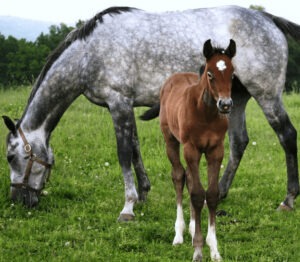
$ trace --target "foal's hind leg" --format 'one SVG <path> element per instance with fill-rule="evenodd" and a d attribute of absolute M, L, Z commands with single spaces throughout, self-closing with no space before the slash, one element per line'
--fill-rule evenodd
<path fill-rule="evenodd" d="M 172 165 L 172 169 L 171 176 L 172 174 L 172 179 L 176 193 L 176 199 L 177 207 L 175 227 L 175 236 L 173 241 L 173 245 L 182 244 L 183 242 L 183 232 L 185 228 L 185 224 L 184 220 L 182 203 L 183 195 L 183 190 L 185 182 L 185 171 L 180 161 L 180 145 L 176 138 L 171 134 L 167 128 L 162 128 L 166 144 L 166 152 L 169 159 Z"/>
<path fill-rule="evenodd" d="M 284 108 L 280 97 L 278 95 L 277 99 L 269 100 L 266 99 L 262 100 L 258 99 L 258 102 L 262 108 L 265 115 L 269 123 L 276 133 L 283 148 L 285 152 L 286 157 L 287 173 L 287 195 L 285 199 L 281 204 L 278 209 L 289 210 L 293 208 L 295 198 L 296 198 L 299 193 L 299 180 L 298 169 L 297 146 L 297 132 L 290 120 Z"/>
<path fill-rule="evenodd" d="M 132 161 L 135 171 L 137 178 L 138 183 L 138 187 L 139 201 L 145 201 L 147 197 L 147 195 L 150 190 L 151 185 L 145 170 L 142 159 L 140 151 L 137 130 L 136 126 L 136 122 L 134 120 L 133 127 L 133 152 Z"/>

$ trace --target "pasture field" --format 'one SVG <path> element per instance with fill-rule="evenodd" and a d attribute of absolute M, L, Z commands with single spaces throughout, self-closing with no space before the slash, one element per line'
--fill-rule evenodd
<path fill-rule="evenodd" d="M 45 189 L 48 193 L 36 209 L 28 209 L 19 204 L 12 204 L 9 199 L 9 171 L 5 154 L 6 149 L 5 142 L 7 130 L 2 120 L 0 124 L 0 261 L 129 261 L 191 261 L 193 253 L 191 238 L 186 229 L 184 245 L 173 247 L 175 213 L 175 194 L 170 174 L 170 165 L 165 154 L 164 143 L 157 119 L 149 122 L 137 121 L 139 136 L 143 158 L 152 186 L 146 203 L 135 205 L 135 222 L 119 223 L 117 219 L 124 202 L 124 194 L 123 177 L 117 160 L 115 136 L 110 115 L 107 110 L 93 105 L 81 96 L 67 111 L 54 131 L 50 142 L 56 159 L 51 178 Z M 250 100 L 247 109 L 247 124 L 250 140 L 227 199 L 220 203 L 219 209 L 226 210 L 228 216 L 217 217 L 217 231 L 219 250 L 224 261 L 296 261 L 300 261 L 300 199 L 297 199 L 294 212 L 277 212 L 276 208 L 285 197 L 286 189 L 286 175 L 285 158 L 277 138 L 254 101 Z M 30 89 L 25 87 L 0 91 L 0 104 L 1 114 L 16 118 L 20 117 L 26 104 Z M 298 94 L 284 95 L 285 105 L 295 127 L 300 132 L 300 98 Z M 208 210 L 204 210 L 202 218 L 202 230 L 206 237 Z M 185 219 L 188 226 L 189 212 L 188 194 L 185 189 Z M 205 164 L 201 163 L 201 179 L 206 184 Z M 210 261 L 209 248 L 204 245 L 204 261 Z M 137 108 L 136 116 L 142 113 L 146 108 Z M 224 166 L 228 157 L 228 142 L 226 139 L 226 155 Z"/>

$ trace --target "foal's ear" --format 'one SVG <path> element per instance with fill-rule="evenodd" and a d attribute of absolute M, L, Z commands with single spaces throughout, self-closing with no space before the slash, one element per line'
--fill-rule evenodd
<path fill-rule="evenodd" d="M 214 54 L 214 50 L 211 44 L 211 40 L 209 38 L 204 44 L 203 49 L 203 53 L 205 57 L 207 60 Z"/>
<path fill-rule="evenodd" d="M 235 56 L 236 52 L 236 44 L 234 40 L 230 39 L 230 43 L 226 50 L 225 49 L 225 54 L 231 58 Z"/>
<path fill-rule="evenodd" d="M 7 127 L 12 133 L 14 135 L 16 135 L 17 131 L 17 129 L 15 123 L 7 116 L 2 116 L 2 117 L 4 120 L 4 122 Z"/>

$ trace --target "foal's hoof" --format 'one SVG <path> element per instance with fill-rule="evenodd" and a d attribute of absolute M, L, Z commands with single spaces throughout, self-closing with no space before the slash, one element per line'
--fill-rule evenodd
<path fill-rule="evenodd" d="M 120 214 L 119 219 L 118 217 L 118 222 L 126 222 L 133 221 L 135 217 L 134 215 L 130 214 Z"/>
<path fill-rule="evenodd" d="M 293 211 L 293 208 L 292 208 L 284 203 L 285 202 L 282 202 L 277 209 L 277 211 Z"/>

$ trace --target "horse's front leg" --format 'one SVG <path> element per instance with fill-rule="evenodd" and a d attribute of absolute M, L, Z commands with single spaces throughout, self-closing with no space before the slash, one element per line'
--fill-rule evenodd
<path fill-rule="evenodd" d="M 132 136 L 133 152 L 132 161 L 137 178 L 138 186 L 139 201 L 145 201 L 147 197 L 148 192 L 150 191 L 151 185 L 145 170 L 142 159 L 140 151 L 140 147 L 139 145 L 137 129 L 135 120 L 134 119 L 133 126 L 133 138 Z"/>
<path fill-rule="evenodd" d="M 201 261 L 202 257 L 203 239 L 201 231 L 201 212 L 204 204 L 205 198 L 205 191 L 203 187 L 200 182 L 199 173 L 199 162 L 201 156 L 198 149 L 191 144 L 184 144 L 184 157 L 188 167 L 186 175 L 187 177 L 187 185 L 190 195 L 192 206 L 194 210 L 195 220 L 195 231 L 193 237 L 193 244 L 194 248 L 193 261 Z"/>
<path fill-rule="evenodd" d="M 123 210 L 121 211 L 118 221 L 129 221 L 134 219 L 134 215 L 133 208 L 135 203 L 138 199 L 138 195 L 137 193 L 131 168 L 132 157 L 133 153 L 133 141 L 134 115 L 133 109 L 130 103 L 124 99 L 124 101 L 120 101 L 120 103 L 115 103 L 109 106 L 110 111 L 114 124 L 117 142 L 117 148 L 119 161 L 122 171 L 124 177 L 125 191 L 125 204 Z"/>
<path fill-rule="evenodd" d="M 208 227 L 208 231 L 206 241 L 207 244 L 210 248 L 211 259 L 214 261 L 221 261 L 221 257 L 218 250 L 216 232 L 216 211 L 218 203 L 219 192 L 218 181 L 220 168 L 224 153 L 224 148 L 222 142 L 219 146 L 214 148 L 213 150 L 206 153 L 206 157 L 208 169 L 208 188 L 206 194 L 206 200 L 209 211 Z"/>

